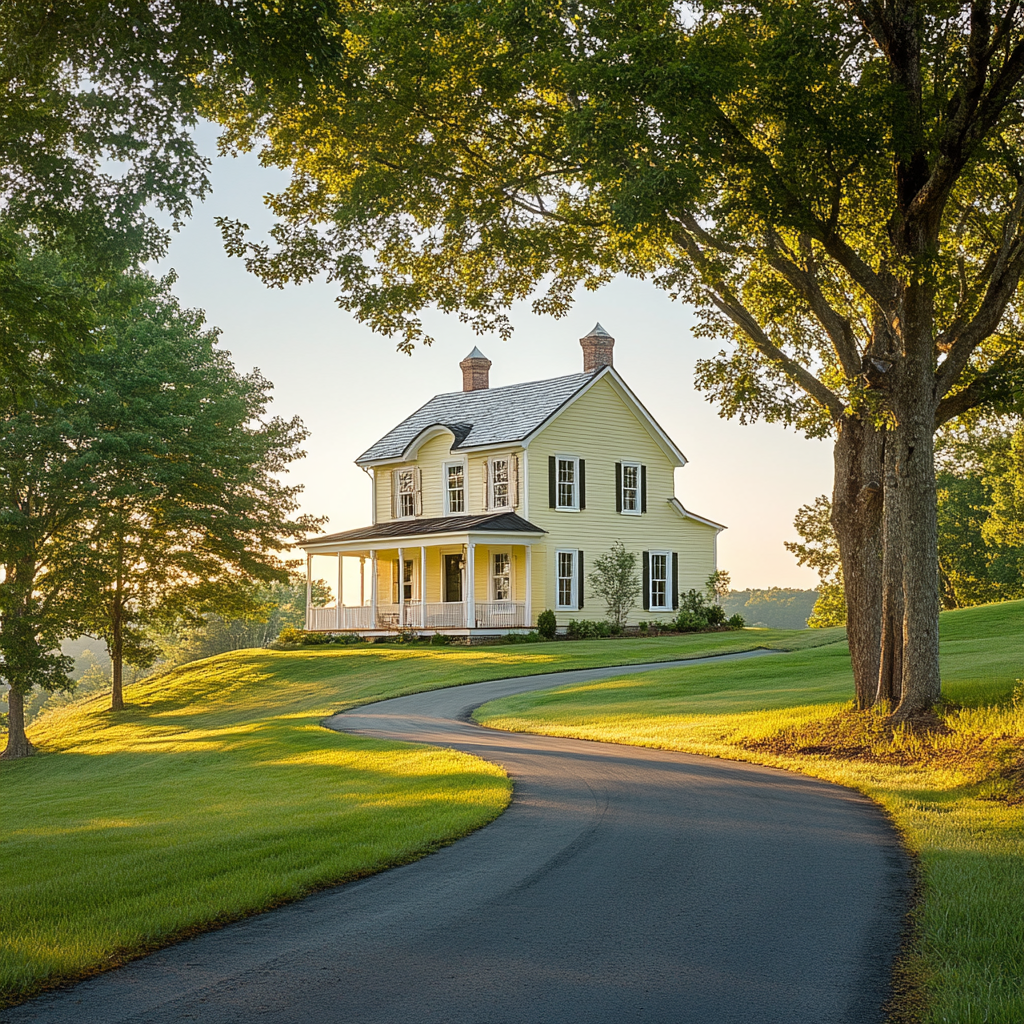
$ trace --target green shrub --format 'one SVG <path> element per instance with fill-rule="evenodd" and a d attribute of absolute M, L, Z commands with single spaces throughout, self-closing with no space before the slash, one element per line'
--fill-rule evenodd
<path fill-rule="evenodd" d="M 648 631 L 649 623 L 645 620 L 643 620 L 638 623 L 638 628 L 641 634 L 646 634 Z"/>
<path fill-rule="evenodd" d="M 611 624 L 607 621 L 581 620 L 570 620 L 567 629 L 567 634 L 570 639 L 583 639 L 606 638 L 613 634 Z"/>
<path fill-rule="evenodd" d="M 686 593 L 680 595 L 680 608 L 673 625 L 679 632 L 695 632 L 721 625 L 726 621 L 726 613 L 720 605 L 708 601 L 703 594 L 692 589 Z"/>
<path fill-rule="evenodd" d="M 436 633 L 430 638 L 430 644 L 434 646 L 446 646 L 451 644 L 452 638 L 446 634 Z"/>
<path fill-rule="evenodd" d="M 746 623 L 742 615 L 738 614 L 735 614 L 727 620 L 727 624 L 734 629 L 740 629 L 745 627 Z"/>
<path fill-rule="evenodd" d="M 330 644 L 333 639 L 331 635 L 327 633 L 306 630 L 290 627 L 281 630 L 277 641 L 287 644 L 295 644 L 307 646 L 312 645 L 323 645 Z"/>
<path fill-rule="evenodd" d="M 548 640 L 554 639 L 556 632 L 556 618 L 553 610 L 547 609 L 538 615 L 538 632 L 541 637 Z"/>
<path fill-rule="evenodd" d="M 543 639 L 539 634 L 534 632 L 526 633 L 517 633 L 511 632 L 506 634 L 501 638 L 501 642 L 507 644 L 521 644 L 541 642 Z"/>

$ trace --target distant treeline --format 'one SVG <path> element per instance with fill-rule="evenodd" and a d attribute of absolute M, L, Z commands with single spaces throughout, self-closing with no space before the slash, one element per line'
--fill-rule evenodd
<path fill-rule="evenodd" d="M 774 587 L 766 589 L 751 589 L 740 591 L 731 591 L 722 603 L 728 617 L 739 613 L 745 620 L 747 625 L 783 629 L 801 629 L 806 627 L 818 595 L 817 590 L 803 590 Z"/>

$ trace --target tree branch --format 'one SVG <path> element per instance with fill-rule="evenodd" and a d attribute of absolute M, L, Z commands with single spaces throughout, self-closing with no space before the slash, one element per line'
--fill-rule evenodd
<path fill-rule="evenodd" d="M 937 407 L 935 417 L 935 429 L 975 407 L 1001 397 L 1009 397 L 1014 389 L 1009 386 L 1008 371 L 1023 369 L 1019 352 L 1010 347 L 984 372 L 959 391 L 942 399 Z"/>
<path fill-rule="evenodd" d="M 709 294 L 714 305 L 748 336 L 755 347 L 764 357 L 781 368 L 787 376 L 821 406 L 827 410 L 835 422 L 843 415 L 844 405 L 841 399 L 806 369 L 776 346 L 768 337 L 760 325 L 720 275 L 715 274 L 695 238 L 681 225 L 673 233 L 674 240 L 686 251 L 690 258 L 701 270 L 709 289 Z"/>

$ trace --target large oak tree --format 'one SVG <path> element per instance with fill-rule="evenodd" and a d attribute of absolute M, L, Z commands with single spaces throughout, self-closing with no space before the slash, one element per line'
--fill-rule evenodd
<path fill-rule="evenodd" d="M 207 79 L 227 148 L 260 147 L 264 162 L 292 170 L 291 187 L 268 201 L 279 219 L 269 243 L 249 238 L 243 224 L 223 222 L 226 243 L 270 285 L 326 273 L 340 286 L 339 304 L 406 347 L 425 340 L 418 312 L 430 303 L 483 328 L 508 332 L 508 305 L 533 293 L 537 310 L 564 314 L 579 284 L 594 289 L 616 272 L 644 276 L 698 309 L 703 333 L 733 342 L 719 357 L 698 365 L 698 382 L 725 414 L 786 422 L 811 436 L 835 436 L 834 521 L 841 548 L 857 702 L 892 701 L 900 718 L 926 711 L 940 694 L 933 430 L 976 405 L 1004 401 L 1021 383 L 1018 283 L 1024 263 L 1024 164 L 1022 153 L 1024 14 L 1016 0 L 932 3 L 901 0 L 736 3 L 490 1 L 486 3 L 328 4 L 319 22 L 317 74 L 301 80 L 229 60 Z"/>

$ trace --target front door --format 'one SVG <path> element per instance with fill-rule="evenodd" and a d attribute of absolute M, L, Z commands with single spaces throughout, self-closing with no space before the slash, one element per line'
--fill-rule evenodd
<path fill-rule="evenodd" d="M 444 554 L 444 601 L 449 602 L 462 602 L 462 567 L 463 559 L 460 554 Z"/>

